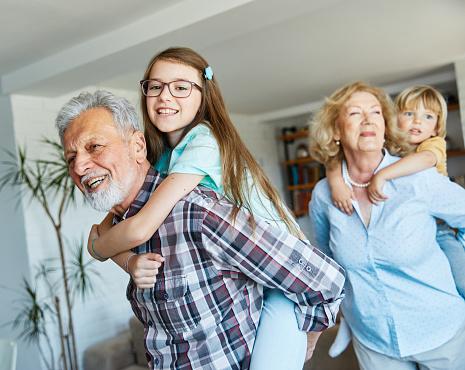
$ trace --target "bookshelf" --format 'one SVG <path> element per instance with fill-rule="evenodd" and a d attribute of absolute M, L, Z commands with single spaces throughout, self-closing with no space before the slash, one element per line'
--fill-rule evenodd
<path fill-rule="evenodd" d="M 286 184 L 286 189 L 290 203 L 290 207 L 296 217 L 301 217 L 307 215 L 308 211 L 308 205 L 311 196 L 311 192 L 318 181 L 324 174 L 324 168 L 309 156 L 304 156 L 296 158 L 296 150 L 298 146 L 307 144 L 308 140 L 308 129 L 304 128 L 298 129 L 293 129 L 295 132 L 285 132 L 290 129 L 285 128 L 283 134 L 277 140 L 283 143 L 284 151 L 284 159 L 283 164 L 287 179 Z"/>

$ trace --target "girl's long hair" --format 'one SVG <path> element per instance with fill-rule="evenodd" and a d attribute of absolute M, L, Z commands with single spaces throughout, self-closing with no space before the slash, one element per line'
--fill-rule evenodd
<path fill-rule="evenodd" d="M 226 197 L 234 203 L 232 215 L 234 221 L 240 208 L 244 206 L 251 212 L 251 224 L 255 223 L 251 206 L 247 182 L 247 171 L 251 174 L 252 178 L 258 189 L 263 191 L 264 195 L 271 201 L 279 216 L 284 222 L 291 233 L 300 238 L 304 237 L 281 200 L 278 193 L 241 139 L 230 118 L 215 77 L 210 80 L 203 78 L 204 69 L 209 65 L 205 59 L 190 48 L 177 47 L 167 49 L 154 56 L 147 66 L 143 79 L 148 79 L 152 68 L 156 62 L 161 60 L 178 63 L 194 68 L 198 71 L 203 81 L 201 105 L 197 114 L 188 129 L 191 129 L 201 122 L 207 124 L 210 128 L 219 145 L 223 176 L 222 180 Z M 151 163 L 156 163 L 163 152 L 166 144 L 163 135 L 150 120 L 147 112 L 146 97 L 141 93 L 141 104 L 148 154 L 148 158 Z"/>

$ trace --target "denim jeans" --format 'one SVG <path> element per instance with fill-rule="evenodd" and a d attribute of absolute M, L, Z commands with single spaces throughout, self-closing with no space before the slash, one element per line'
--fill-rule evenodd
<path fill-rule="evenodd" d="M 250 370 L 302 370 L 306 354 L 307 338 L 306 333 L 299 330 L 297 325 L 297 321 L 294 310 L 295 304 L 284 296 L 282 292 L 277 289 L 265 289 L 264 303 L 260 319 L 255 342 L 253 349 Z"/>
<path fill-rule="evenodd" d="M 436 239 L 440 247 L 445 254 L 449 261 L 454 279 L 459 293 L 461 296 L 465 298 L 465 246 L 456 238 L 455 233 L 446 223 L 442 223 L 437 225 L 438 226 L 437 230 Z"/>

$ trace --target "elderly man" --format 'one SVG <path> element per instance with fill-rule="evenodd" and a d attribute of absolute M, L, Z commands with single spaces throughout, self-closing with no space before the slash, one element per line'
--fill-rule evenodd
<path fill-rule="evenodd" d="M 178 203 L 160 228 L 148 242 L 134 249 L 135 254 L 153 252 L 163 256 L 164 262 L 158 273 L 155 285 L 149 289 L 138 289 L 130 279 L 127 295 L 135 314 L 145 327 L 145 342 L 150 368 L 247 369 L 261 312 L 264 286 L 282 290 L 288 298 L 295 302 L 297 322 L 301 330 L 319 332 L 333 324 L 341 301 L 344 281 L 343 271 L 336 263 L 309 244 L 277 229 L 265 222 L 258 221 L 254 229 L 250 224 L 247 212 L 241 210 L 233 223 L 230 216 L 232 205 L 207 188 L 198 187 Z M 101 210 L 114 210 L 116 222 L 134 215 L 146 202 L 154 190 L 163 179 L 147 161 L 144 136 L 140 129 L 134 108 L 125 100 L 104 91 L 98 91 L 93 94 L 84 93 L 69 101 L 62 109 L 57 118 L 57 125 L 72 179 L 94 208 Z M 125 257 L 117 256 L 114 261 L 124 267 Z"/>

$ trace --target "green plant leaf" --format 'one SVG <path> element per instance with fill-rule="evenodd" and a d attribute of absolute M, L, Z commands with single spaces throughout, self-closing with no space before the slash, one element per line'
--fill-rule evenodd
<path fill-rule="evenodd" d="M 75 241 L 71 260 L 69 264 L 69 276 L 71 289 L 73 297 L 80 297 L 82 301 L 84 301 L 95 292 L 95 279 L 101 279 L 101 274 L 95 269 L 92 266 L 96 260 L 90 259 L 86 260 L 84 251 L 86 250 L 84 246 L 84 240 L 80 241 Z"/>

